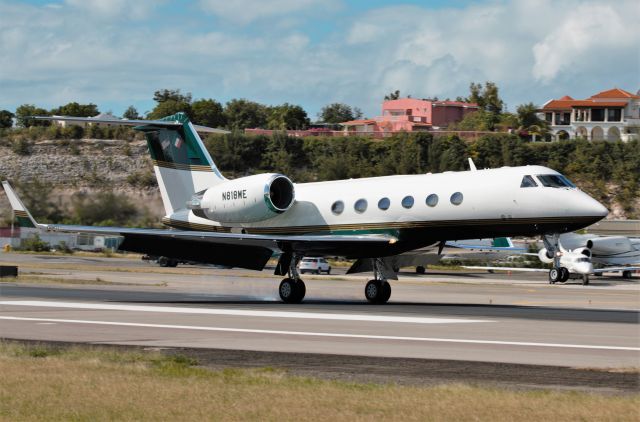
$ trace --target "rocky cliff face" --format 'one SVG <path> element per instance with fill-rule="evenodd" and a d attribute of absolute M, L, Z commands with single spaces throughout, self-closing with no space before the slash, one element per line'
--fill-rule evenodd
<path fill-rule="evenodd" d="M 164 213 L 158 188 L 155 184 L 155 178 L 151 177 L 153 170 L 145 141 L 99 140 L 83 139 L 85 140 L 54 140 L 40 141 L 32 144 L 28 155 L 16 154 L 10 146 L 0 146 L 0 179 L 12 181 L 17 185 L 35 181 L 49 185 L 53 189 L 50 198 L 65 205 L 72 194 L 82 191 L 89 192 L 108 190 L 124 194 L 133 200 L 136 205 L 143 204 L 145 211 L 157 216 L 159 220 Z M 0 206 L 3 212 L 8 204 L 3 194 Z"/>

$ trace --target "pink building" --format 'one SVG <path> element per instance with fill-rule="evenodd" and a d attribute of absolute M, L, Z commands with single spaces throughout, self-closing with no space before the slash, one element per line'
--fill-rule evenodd
<path fill-rule="evenodd" d="M 478 110 L 477 104 L 452 101 L 436 101 L 406 98 L 402 99 L 384 101 L 382 107 L 382 115 L 369 119 L 349 121 L 341 123 L 345 132 L 366 133 L 390 133 L 400 131 L 408 132 L 443 128 L 452 123 L 462 120 L 466 114 Z"/>

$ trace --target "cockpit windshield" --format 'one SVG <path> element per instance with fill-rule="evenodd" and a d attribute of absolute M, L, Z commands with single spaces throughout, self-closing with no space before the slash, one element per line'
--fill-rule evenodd
<path fill-rule="evenodd" d="M 550 174 L 548 175 L 538 175 L 536 176 L 543 186 L 548 187 L 560 188 L 564 187 L 569 188 L 575 188 L 575 185 L 566 178 L 565 176 L 557 174 Z"/>
<path fill-rule="evenodd" d="M 525 175 L 522 180 L 521 183 L 521 188 L 532 187 L 537 187 L 538 185 L 535 181 L 532 176 L 528 175 Z"/>

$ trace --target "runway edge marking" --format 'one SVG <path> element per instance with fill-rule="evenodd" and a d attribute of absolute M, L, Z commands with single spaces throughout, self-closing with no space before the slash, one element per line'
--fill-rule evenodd
<path fill-rule="evenodd" d="M 232 316 L 238 316 L 307 319 L 353 321 L 429 324 L 462 323 L 479 323 L 496 322 L 488 320 L 443 318 L 433 317 L 410 317 L 364 314 L 348 314 L 288 311 L 267 311 L 186 307 L 134 305 L 68 302 L 46 301 L 18 301 L 0 301 L 0 305 L 35 307 L 67 308 L 74 309 L 127 311 L 138 312 L 147 312 L 193 314 Z"/>
<path fill-rule="evenodd" d="M 66 323 L 111 326 L 116 326 L 150 328 L 157 328 L 185 330 L 261 334 L 326 337 L 383 340 L 426 342 L 455 343 L 535 347 L 558 348 L 591 349 L 640 352 L 640 347 L 588 345 L 545 343 L 500 341 L 488 340 L 455 339 L 441 338 L 411 337 L 399 336 L 366 335 L 322 332 L 309 332 L 235 328 L 157 324 L 117 322 L 109 321 L 81 320 L 42 318 L 0 316 L 0 320 Z"/>

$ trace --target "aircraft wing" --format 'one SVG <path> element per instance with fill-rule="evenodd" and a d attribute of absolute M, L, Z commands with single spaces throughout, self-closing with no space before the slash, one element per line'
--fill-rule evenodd
<path fill-rule="evenodd" d="M 348 256 L 352 253 L 371 248 L 383 248 L 393 244 L 397 241 L 396 237 L 385 235 L 266 235 L 160 229 L 113 227 L 49 224 L 38 224 L 28 211 L 9 183 L 5 181 L 2 183 L 19 224 L 24 227 L 33 228 L 50 232 L 79 233 L 123 237 L 119 248 L 123 250 L 173 258 L 252 269 L 262 270 L 270 258 L 276 253 L 298 253 L 304 255 L 315 255 Z"/>

